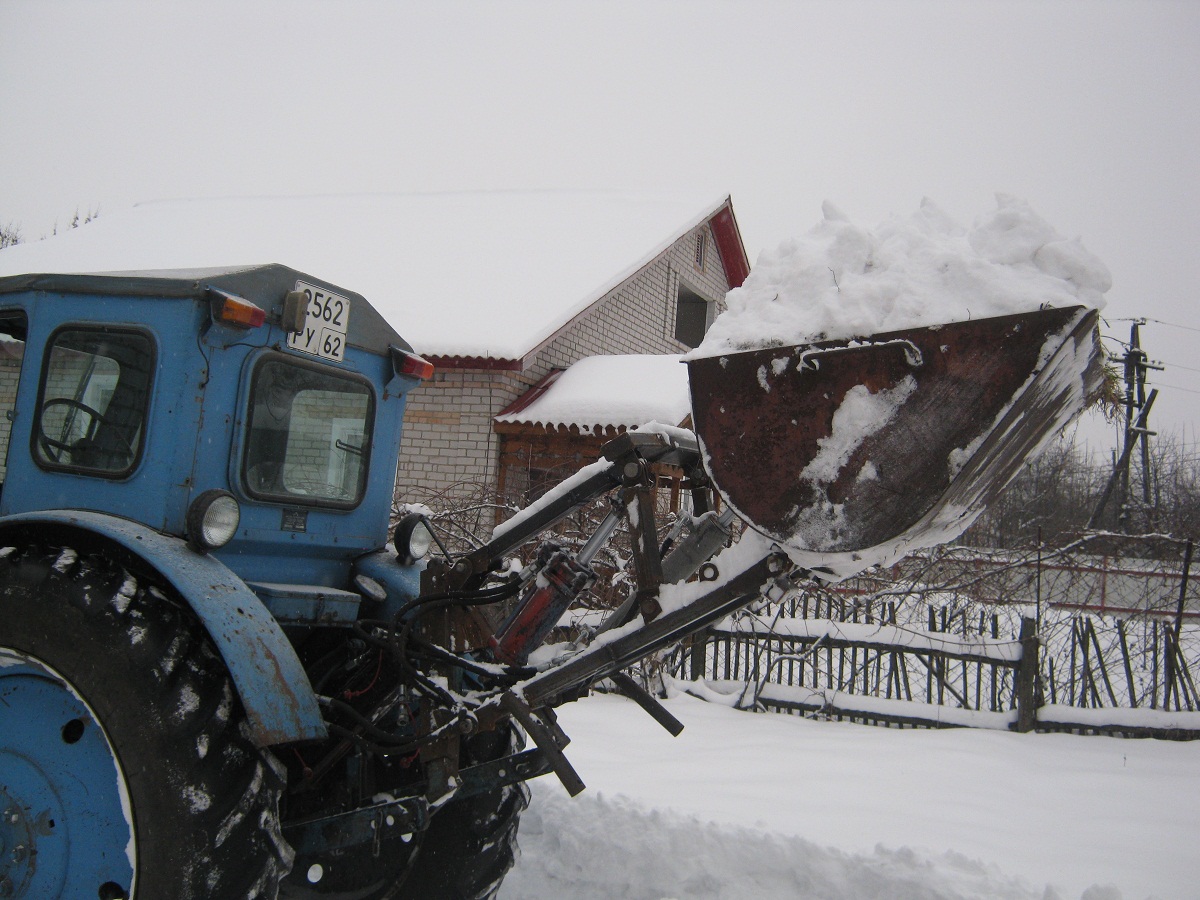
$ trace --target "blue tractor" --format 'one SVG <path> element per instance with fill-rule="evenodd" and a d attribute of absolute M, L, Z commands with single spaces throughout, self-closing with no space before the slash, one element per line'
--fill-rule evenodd
<path fill-rule="evenodd" d="M 782 435 L 766 418 L 797 424 L 795 411 L 760 409 L 756 426 L 726 420 L 721 394 L 745 394 L 761 381 L 761 364 L 728 360 L 692 362 L 694 404 L 701 440 L 675 429 L 629 433 L 606 446 L 602 457 L 496 530 L 487 544 L 466 554 L 438 553 L 429 521 L 415 513 L 392 522 L 394 480 L 406 395 L 433 371 L 362 296 L 278 264 L 225 270 L 15 276 L 0 279 L 0 442 L 4 449 L 0 501 L 0 898 L 473 898 L 494 896 L 513 861 L 525 780 L 553 771 L 574 794 L 584 786 L 566 760 L 553 709 L 606 678 L 673 730 L 680 726 L 623 670 L 739 608 L 891 542 L 915 544 L 966 497 L 974 503 L 1013 473 L 1036 439 L 1078 408 L 1076 395 L 1057 391 L 1064 372 L 1096 382 L 1095 313 L 1054 309 L 1002 323 L 962 352 L 1019 361 L 1004 378 L 972 356 L 953 377 L 983 385 L 948 421 L 970 419 L 974 430 L 940 438 L 947 447 L 983 446 L 985 452 L 948 475 L 902 469 L 937 449 L 875 443 L 874 468 L 906 485 L 907 504 L 863 532 L 821 547 L 766 508 L 780 490 L 736 475 L 787 449 L 793 481 L 819 449 L 819 434 Z M 832 406 L 868 369 L 882 386 L 920 370 L 936 393 L 939 360 L 957 340 L 943 328 L 921 352 L 919 335 L 805 350 L 794 374 L 773 362 L 771 370 L 830 408 L 805 414 L 828 429 Z M 572 601 L 593 585 L 595 555 L 620 527 L 631 543 L 638 583 L 598 631 L 529 660 Z M 663 544 L 652 493 L 662 466 L 680 473 L 693 494 L 690 514 Z M 556 522 L 608 496 L 593 538 L 572 549 L 552 539 Z M 833 401 L 805 361 L 815 352 L 844 380 Z M 734 510 L 757 528 L 728 550 Z M 701 462 L 726 463 L 720 500 Z M 864 479 L 850 479 L 839 502 L 852 505 Z M 745 447 L 746 435 L 768 435 L 772 446 Z M 997 412 L 980 412 L 984 392 Z"/>

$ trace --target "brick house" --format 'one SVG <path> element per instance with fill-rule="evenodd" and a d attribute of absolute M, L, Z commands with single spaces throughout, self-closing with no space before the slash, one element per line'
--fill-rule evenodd
<path fill-rule="evenodd" d="M 627 354 L 678 354 L 699 342 L 730 288 L 741 284 L 750 269 L 729 197 L 702 206 L 694 195 L 571 191 L 491 191 L 268 198 L 234 198 L 152 202 L 109 213 L 53 238 L 10 247 L 0 253 L 0 274 L 188 269 L 280 262 L 364 295 L 398 332 L 438 367 L 433 379 L 410 395 L 399 475 L 400 496 L 450 491 L 457 485 L 496 487 L 500 444 L 516 440 L 494 421 L 543 380 L 587 356 Z"/>
<path fill-rule="evenodd" d="M 554 328 L 503 356 L 485 357 L 441 352 L 430 356 L 437 369 L 434 379 L 410 395 L 398 488 L 401 497 L 411 491 L 423 494 L 471 490 L 481 485 L 518 492 L 530 483 L 530 472 L 551 474 L 559 464 L 570 469 L 594 457 L 599 444 L 633 422 L 613 421 L 581 423 L 568 416 L 561 421 L 521 422 L 519 412 L 544 391 L 554 391 L 558 373 L 587 357 L 627 354 L 679 354 L 698 344 L 722 305 L 725 293 L 745 280 L 749 266 L 729 197 L 690 219 L 683 219 L 644 249 L 644 256 L 615 264 L 611 280 L 575 307 L 565 300 Z M 580 224 L 581 239 L 587 240 L 588 225 Z"/>

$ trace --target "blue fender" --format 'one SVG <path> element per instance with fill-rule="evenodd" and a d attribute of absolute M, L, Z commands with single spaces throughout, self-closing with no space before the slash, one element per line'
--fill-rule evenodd
<path fill-rule="evenodd" d="M 141 524 L 98 512 L 52 510 L 2 517 L 0 528 L 40 526 L 66 527 L 99 536 L 122 547 L 143 560 L 173 586 L 203 624 L 224 660 L 247 715 L 254 742 L 262 747 L 292 741 L 326 738 L 327 734 L 312 687 L 290 642 L 266 607 L 238 576 L 216 558 L 193 550 L 183 540 L 158 533 Z"/>

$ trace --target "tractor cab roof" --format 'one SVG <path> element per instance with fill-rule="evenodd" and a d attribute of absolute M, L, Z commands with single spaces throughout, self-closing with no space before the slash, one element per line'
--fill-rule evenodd
<path fill-rule="evenodd" d="M 214 291 L 235 295 L 264 308 L 269 318 L 278 321 L 286 294 L 295 289 L 297 281 L 327 289 L 349 300 L 353 308 L 347 338 L 348 344 L 386 356 L 390 345 L 411 352 L 411 347 L 363 296 L 280 264 L 219 268 L 85 273 L 41 273 L 0 277 L 0 295 L 34 291 L 78 295 L 117 296 L 173 299 L 184 298 L 205 299 Z"/>

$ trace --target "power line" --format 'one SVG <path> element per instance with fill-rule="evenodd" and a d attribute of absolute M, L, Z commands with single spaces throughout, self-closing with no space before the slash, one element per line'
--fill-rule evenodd
<path fill-rule="evenodd" d="M 1200 333 L 1200 328 L 1182 325 L 1154 318 L 1139 317 L 1137 318 L 1114 319 L 1109 321 L 1126 321 L 1139 324 L 1150 322 L 1189 331 Z M 1200 368 L 1188 366 L 1166 360 L 1154 360 L 1155 364 L 1189 372 L 1200 373 Z M 1147 382 L 1173 390 L 1200 395 L 1200 390 L 1165 383 L 1155 379 Z M 1136 348 L 1133 344 L 1115 336 L 1102 335 L 1102 338 L 1116 343 L 1128 350 Z M 1120 357 L 1115 361 L 1122 361 Z"/>
<path fill-rule="evenodd" d="M 1168 360 L 1147 361 L 1186 371 L 1200 373 L 1200 368 L 1191 367 Z M 1101 334 L 1102 339 L 1118 345 L 1127 351 L 1132 345 L 1127 341 L 1114 335 Z M 1191 331 L 1200 332 L 1200 328 L 1195 328 L 1187 326 L 1175 325 L 1155 319 L 1127 319 L 1118 321 L 1154 322 L 1160 324 L 1169 325 Z M 1181 390 L 1188 390 L 1184 388 L 1177 388 Z M 1162 385 L 1168 387 L 1174 387 L 1169 385 Z"/>
<path fill-rule="evenodd" d="M 1152 318 L 1146 318 L 1142 321 L 1151 322 L 1167 326 L 1195 332 L 1200 332 L 1200 328 L 1173 323 L 1158 319 Z"/>
<path fill-rule="evenodd" d="M 1151 383 L 1156 385 L 1174 390 L 1195 394 L 1200 394 L 1200 390 L 1185 388 L 1164 383 L 1156 380 Z"/>

